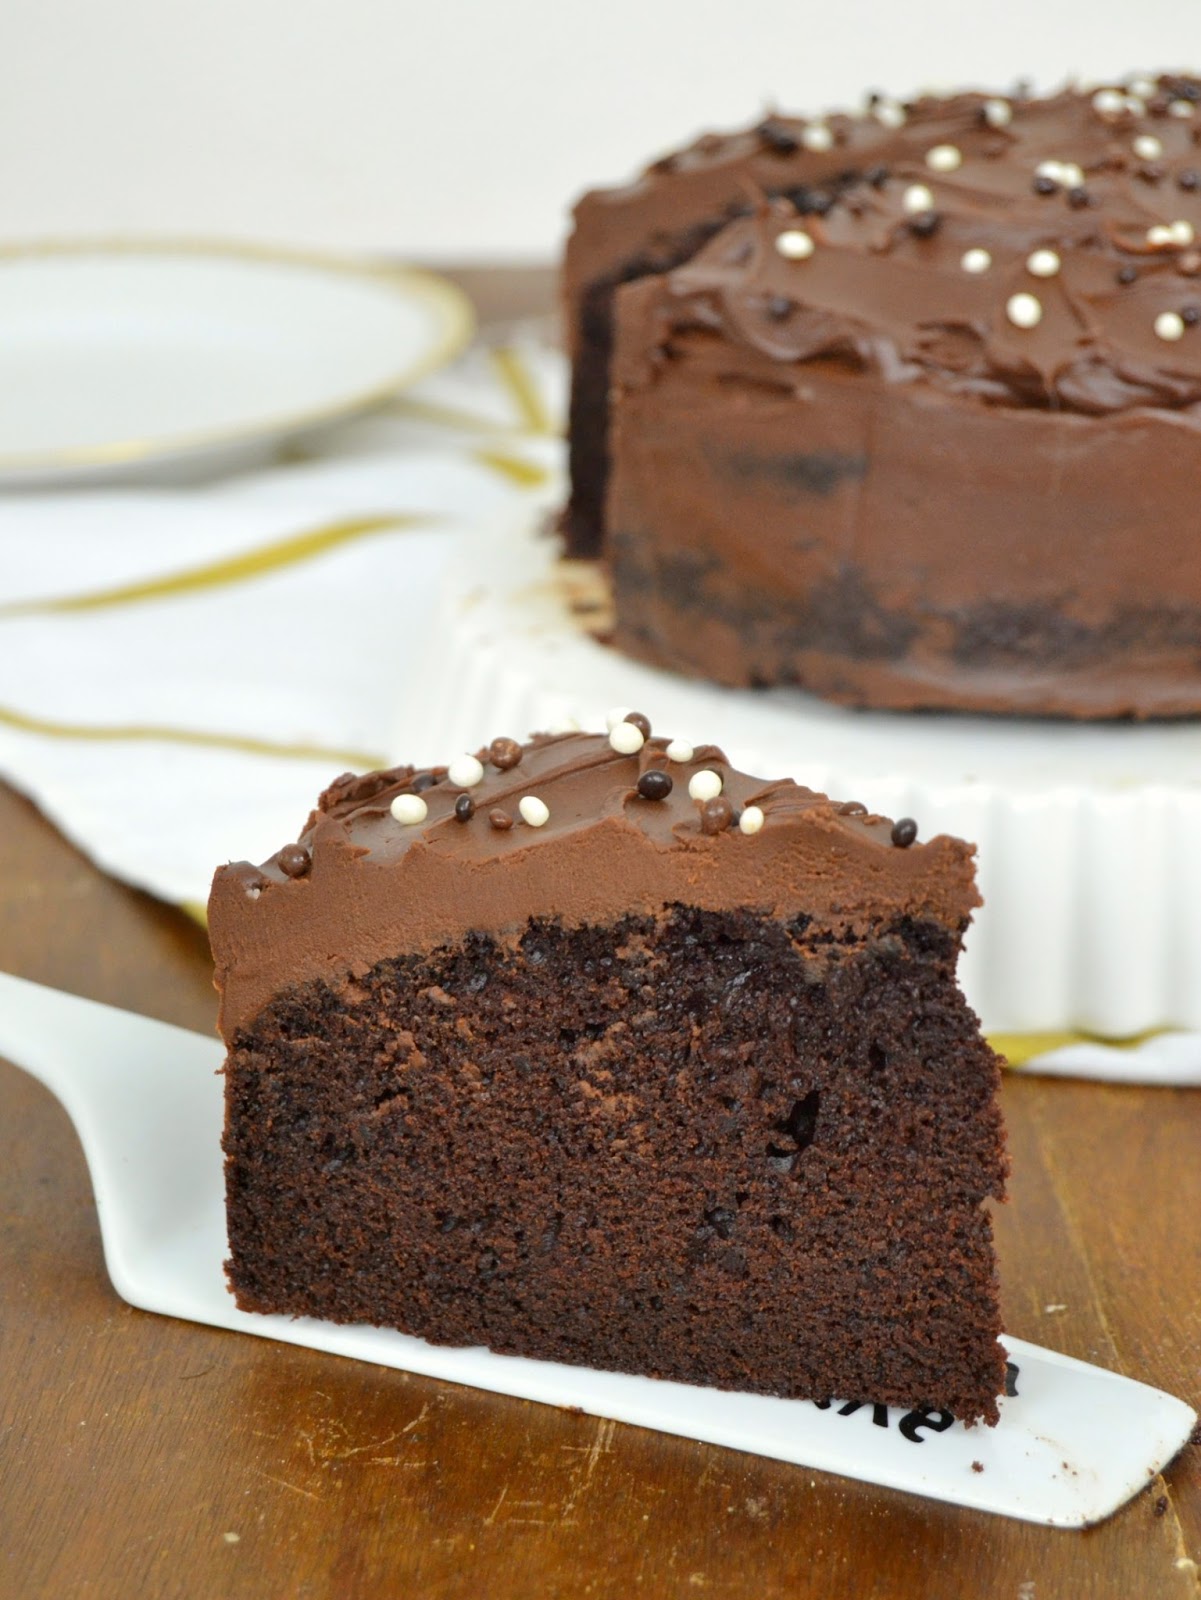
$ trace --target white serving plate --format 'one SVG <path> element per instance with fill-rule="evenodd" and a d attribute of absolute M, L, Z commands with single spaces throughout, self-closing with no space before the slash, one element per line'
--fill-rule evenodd
<path fill-rule="evenodd" d="M 167 242 L 116 244 L 80 241 L 11 247 L 0 252 L 0 487 L 25 487 L 219 470 L 260 458 L 289 438 L 359 413 L 449 359 L 466 343 L 474 324 L 468 301 L 455 287 L 431 274 L 407 268 L 372 269 L 362 264 L 251 247 Z"/>
<path fill-rule="evenodd" d="M 970 933 L 961 971 L 965 989 L 988 1031 L 1002 1034 L 1080 1030 L 1118 1039 L 1159 1028 L 1201 1029 L 1201 723 L 1094 725 L 965 716 L 857 712 L 797 692 L 726 690 L 644 666 L 595 641 L 570 609 L 556 540 L 545 533 L 546 505 L 518 524 L 469 540 L 453 564 L 436 623 L 439 668 L 407 702 L 394 746 L 412 760 L 443 761 L 500 733 L 523 735 L 572 718 L 585 727 L 600 727 L 607 707 L 624 704 L 646 713 L 657 731 L 720 745 L 739 767 L 767 777 L 787 775 L 840 799 L 855 798 L 888 815 L 916 817 L 923 838 L 947 831 L 976 842 L 984 904 Z"/>
<path fill-rule="evenodd" d="M 240 1312 L 226 1288 L 222 1267 L 227 1251 L 220 1138 L 223 1122 L 220 1042 L 0 974 L 0 1054 L 31 1072 L 58 1096 L 76 1126 L 91 1173 L 109 1275 L 122 1298 L 144 1309 L 646 1427 L 1037 1523 L 1079 1528 L 1103 1519 L 1147 1485 L 1185 1443 L 1197 1418 L 1188 1406 L 1158 1389 L 1007 1337 L 1012 1393 L 1001 1399 L 998 1426 L 966 1428 L 944 1413 L 780 1400 L 498 1355 L 484 1349 L 434 1346 L 391 1330 Z"/>

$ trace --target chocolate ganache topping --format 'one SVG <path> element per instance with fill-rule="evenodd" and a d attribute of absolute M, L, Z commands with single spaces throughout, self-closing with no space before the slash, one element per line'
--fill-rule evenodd
<path fill-rule="evenodd" d="M 674 335 L 711 328 L 782 363 L 837 358 L 898 383 L 922 381 L 987 403 L 1099 414 L 1150 406 L 1182 411 L 1201 400 L 1201 119 L 1197 79 L 1161 79 L 1149 104 L 1111 89 L 1011 104 L 968 94 L 928 105 L 936 127 L 914 144 L 926 102 L 918 102 L 894 159 L 844 185 L 820 214 L 803 215 L 785 199 L 763 200 L 668 275 L 654 309 L 653 359 L 662 359 Z M 1008 119 L 996 126 L 987 108 L 1006 105 Z"/>
<path fill-rule="evenodd" d="M 736 771 L 716 746 L 689 747 L 643 733 L 644 719 L 618 719 L 609 735 L 537 735 L 524 745 L 505 739 L 445 767 L 406 767 L 337 780 L 322 796 L 300 839 L 260 867 L 239 861 L 216 871 L 208 912 L 224 1036 L 229 1040 L 280 991 L 308 981 L 352 982 L 382 959 L 454 944 L 473 932 L 515 941 L 533 917 L 558 917 L 567 926 L 610 923 L 632 913 L 654 915 L 677 903 L 714 911 L 740 905 L 783 918 L 805 917 L 807 928 L 853 937 L 900 918 L 931 919 L 960 933 L 977 903 L 970 845 L 942 836 L 919 845 L 914 830 L 784 780 L 768 782 Z"/>

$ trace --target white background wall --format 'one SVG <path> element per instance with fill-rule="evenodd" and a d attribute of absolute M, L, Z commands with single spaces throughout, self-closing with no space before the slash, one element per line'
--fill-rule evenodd
<path fill-rule="evenodd" d="M 0 0 L 0 237 L 118 230 L 244 236 L 457 261 L 549 259 L 561 239 L 568 200 L 583 186 L 622 178 L 648 157 L 707 126 L 737 126 L 773 100 L 789 110 L 848 104 L 873 85 L 901 92 L 929 83 L 977 82 L 1002 87 L 1024 74 L 1048 86 L 1072 72 L 1102 77 L 1153 65 L 1186 66 L 1201 61 L 1200 0 L 659 0 L 177 0 Z"/>

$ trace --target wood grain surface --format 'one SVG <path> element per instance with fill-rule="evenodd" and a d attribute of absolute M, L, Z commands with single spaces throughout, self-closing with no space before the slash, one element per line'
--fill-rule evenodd
<path fill-rule="evenodd" d="M 429 1596 L 436 1600 L 519 1600 L 547 1596 L 849 1597 L 1000 1597 L 1023 1600 L 1197 1600 L 1201 1557 L 1201 1441 L 1109 1522 L 1085 1533 L 1041 1529 L 670 1437 L 139 1312 L 120 1302 L 106 1278 L 88 1177 L 72 1127 L 52 1096 L 22 1073 L 0 1062 L 0 1598 Z M 1003 1088 L 1014 1166 L 1011 1201 L 996 1216 L 1008 1331 L 1130 1375 L 1201 1405 L 1201 1091 L 1137 1090 L 1012 1076 Z M 0 969 L 197 1029 L 212 1028 L 215 1008 L 205 935 L 183 916 L 103 877 L 12 791 L 0 787 Z M 510 316 L 546 307 L 547 277 L 516 274 L 482 279 L 486 308 Z"/>

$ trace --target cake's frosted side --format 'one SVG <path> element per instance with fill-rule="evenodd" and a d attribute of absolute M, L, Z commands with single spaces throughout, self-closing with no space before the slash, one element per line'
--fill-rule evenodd
<path fill-rule="evenodd" d="M 1014 106 L 1004 127 L 991 127 L 965 99 L 943 104 L 939 141 L 841 187 L 818 216 L 767 200 L 727 225 L 684 263 L 620 287 L 615 296 L 606 520 L 619 647 L 655 663 L 736 685 L 790 683 L 848 703 L 899 709 L 948 708 L 1100 718 L 1195 715 L 1201 712 L 1201 567 L 1189 502 L 1201 461 L 1201 185 L 1197 82 L 1168 79 L 1141 111 L 1075 92 Z"/>

